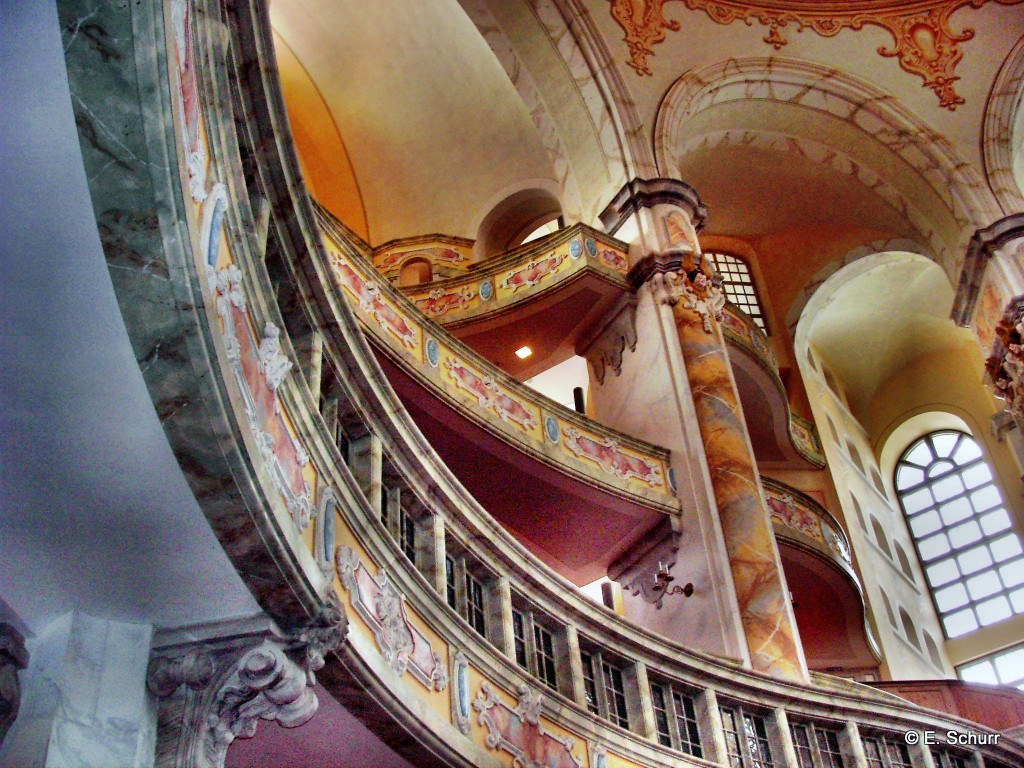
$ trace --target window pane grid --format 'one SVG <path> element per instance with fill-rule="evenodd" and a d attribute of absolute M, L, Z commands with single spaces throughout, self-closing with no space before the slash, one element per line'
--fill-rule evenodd
<path fill-rule="evenodd" d="M 474 630 L 482 637 L 486 637 L 484 597 L 483 584 L 471 575 L 466 573 L 466 604 L 467 612 L 465 617 Z"/>
<path fill-rule="evenodd" d="M 767 332 L 763 313 L 754 288 L 752 275 L 747 264 L 737 257 L 722 253 L 705 252 L 704 256 L 709 259 L 722 281 L 722 288 L 727 300 L 749 316 L 758 326 L 761 330 Z"/>
<path fill-rule="evenodd" d="M 700 739 L 693 699 L 677 691 L 673 691 L 672 695 L 680 742 L 680 750 L 695 757 L 703 758 L 703 752 Z"/>
<path fill-rule="evenodd" d="M 748 714 L 744 714 L 743 717 L 748 749 L 751 755 L 753 768 L 772 768 L 773 764 L 764 719 L 758 716 Z"/>
<path fill-rule="evenodd" d="M 525 618 L 522 612 L 513 609 L 512 616 L 514 647 L 515 661 L 522 669 L 528 669 L 525 626 Z"/>
<path fill-rule="evenodd" d="M 838 734 L 834 731 L 819 728 L 815 728 L 816 743 L 822 759 L 822 764 L 823 768 L 844 768 L 844 765 L 840 748 Z"/>
<path fill-rule="evenodd" d="M 967 434 L 948 430 L 929 434 L 912 444 L 898 462 L 894 479 L 896 490 L 929 585 L 934 603 L 947 637 L 956 637 L 979 627 L 993 624 L 1016 613 L 1024 613 L 1024 592 L 1015 601 L 1010 589 L 1018 583 L 1012 574 L 1024 568 L 1024 553 L 1018 536 L 1013 532 L 999 493 L 976 442 Z"/>
<path fill-rule="evenodd" d="M 550 688 L 557 691 L 557 677 L 554 654 L 552 633 L 539 625 L 534 624 L 535 651 L 538 677 Z"/>
<path fill-rule="evenodd" d="M 658 685 L 651 685 L 652 700 L 657 734 L 659 743 L 664 746 L 671 747 L 672 743 L 667 705 L 664 689 Z"/>
<path fill-rule="evenodd" d="M 451 608 L 457 610 L 456 579 L 455 570 L 455 562 L 452 557 L 446 556 L 445 561 L 446 593 L 446 601 Z"/>
<path fill-rule="evenodd" d="M 593 657 L 588 653 L 581 653 L 581 658 L 583 670 L 584 691 L 587 708 L 592 714 L 599 715 L 599 709 Z"/>
<path fill-rule="evenodd" d="M 1024 690 L 1024 644 L 1019 644 L 956 668 L 958 675 L 964 681 L 1001 685 Z"/>
<path fill-rule="evenodd" d="M 623 728 L 629 728 L 629 721 L 626 703 L 623 675 L 621 671 L 607 662 L 602 662 L 602 669 L 608 709 L 608 719 L 615 724 Z"/>

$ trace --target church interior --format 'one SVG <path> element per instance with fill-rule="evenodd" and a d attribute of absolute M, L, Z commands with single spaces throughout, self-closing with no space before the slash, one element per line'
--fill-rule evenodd
<path fill-rule="evenodd" d="M 0 529 L 0 766 L 649 768 L 1011 768 L 1024 764 L 1024 5 L 1023 0 L 376 0 L 141 0 L 130 5 L 63 0 L 0 7 L 4 162 Z"/>

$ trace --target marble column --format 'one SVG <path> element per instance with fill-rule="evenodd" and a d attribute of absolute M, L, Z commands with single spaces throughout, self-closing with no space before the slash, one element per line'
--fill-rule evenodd
<path fill-rule="evenodd" d="M 55 620 L 29 644 L 31 658 L 22 680 L 21 709 L 0 750 L 0 765 L 4 768 L 121 768 L 135 768 L 153 765 L 156 723 L 156 711 L 151 697 L 147 694 L 145 682 L 151 635 L 151 626 L 104 620 L 73 612 Z"/>
<path fill-rule="evenodd" d="M 698 223 L 693 190 L 678 181 L 656 180 L 647 182 L 635 181 L 620 194 L 620 211 L 637 221 L 639 234 L 630 247 L 638 249 L 630 275 L 635 285 L 647 285 L 656 303 L 671 307 L 705 455 L 752 669 L 784 679 L 806 681 L 808 676 L 767 506 L 719 321 L 726 298 L 701 255 L 696 235 Z"/>

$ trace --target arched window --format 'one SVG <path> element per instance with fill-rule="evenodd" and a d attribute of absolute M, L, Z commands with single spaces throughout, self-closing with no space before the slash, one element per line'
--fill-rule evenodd
<path fill-rule="evenodd" d="M 947 637 L 955 637 L 1024 612 L 1024 551 L 977 443 L 968 435 L 959 431 L 945 430 L 931 433 L 914 442 L 902 455 L 895 469 L 894 484 Z"/>
<path fill-rule="evenodd" d="M 720 252 L 705 252 L 704 257 L 709 260 L 722 280 L 722 287 L 727 300 L 751 317 L 761 330 L 767 332 L 763 311 L 756 292 L 751 272 L 747 263 L 738 257 Z"/>

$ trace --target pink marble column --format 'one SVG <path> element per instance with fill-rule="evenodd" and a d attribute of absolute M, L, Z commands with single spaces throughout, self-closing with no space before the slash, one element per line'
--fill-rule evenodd
<path fill-rule="evenodd" d="M 704 450 L 747 647 L 752 668 L 785 680 L 806 681 L 808 676 L 767 505 L 719 323 L 725 297 L 701 258 L 697 232 L 707 214 L 694 189 L 674 179 L 633 180 L 615 197 L 601 218 L 611 233 L 630 232 L 632 267 L 630 276 L 637 287 L 646 286 L 656 304 L 671 306 L 697 423 Z"/>
<path fill-rule="evenodd" d="M 753 669 L 784 679 L 807 681 L 807 673 L 766 502 L 718 320 L 724 300 L 720 288 L 713 285 L 709 271 L 694 266 L 699 257 L 688 253 L 667 260 L 657 259 L 671 271 L 655 271 L 649 281 L 656 300 L 671 305 L 694 404 L 739 605 L 742 622 Z"/>

